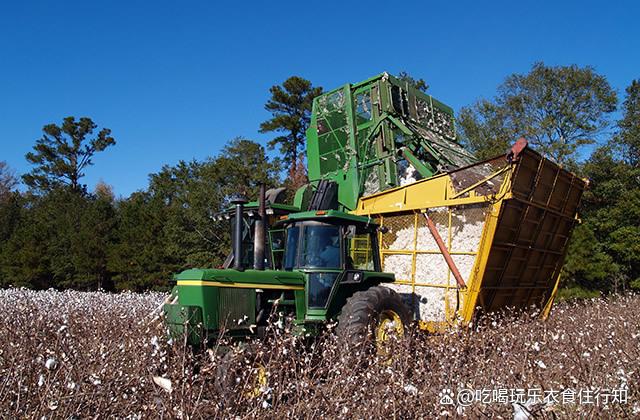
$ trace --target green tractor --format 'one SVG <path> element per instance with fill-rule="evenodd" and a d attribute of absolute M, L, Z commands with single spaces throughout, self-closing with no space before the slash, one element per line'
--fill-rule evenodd
<path fill-rule="evenodd" d="M 381 272 L 378 248 L 378 227 L 372 219 L 336 210 L 311 210 L 300 212 L 289 212 L 290 206 L 266 203 L 263 196 L 259 203 L 248 203 L 243 199 L 235 199 L 235 215 L 226 215 L 233 223 L 233 252 L 226 264 L 228 268 L 214 269 L 190 269 L 177 274 L 170 301 L 164 305 L 165 318 L 172 335 L 186 337 L 188 343 L 195 346 L 214 341 L 220 334 L 237 341 L 264 336 L 269 320 L 280 323 L 285 317 L 293 319 L 293 333 L 309 336 L 318 335 L 328 323 L 338 321 L 337 333 L 353 344 L 368 341 L 382 345 L 391 335 L 402 336 L 412 316 L 398 294 L 382 284 L 394 282 L 394 274 Z M 272 224 L 268 230 L 266 225 L 269 220 Z"/>

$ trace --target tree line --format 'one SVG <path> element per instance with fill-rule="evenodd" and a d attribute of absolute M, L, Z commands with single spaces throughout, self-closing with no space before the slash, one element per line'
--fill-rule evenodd
<path fill-rule="evenodd" d="M 513 140 L 521 136 L 526 137 L 537 151 L 588 180 L 589 184 L 583 197 L 579 211 L 580 222 L 576 227 L 570 242 L 562 274 L 562 295 L 583 297 L 640 288 L 640 80 L 633 80 L 625 90 L 620 108 L 618 95 L 604 76 L 599 74 L 592 67 L 562 66 L 553 67 L 536 62 L 529 73 L 511 75 L 498 87 L 496 96 L 491 99 L 482 99 L 460 111 L 458 121 L 463 142 L 479 157 L 490 157 L 504 152 Z M 620 116 L 617 121 L 612 118 L 616 110 Z"/>
<path fill-rule="evenodd" d="M 172 274 L 192 266 L 220 267 L 230 248 L 229 226 L 212 220 L 213 215 L 227 206 L 229 197 L 237 191 L 254 197 L 261 182 L 270 187 L 285 185 L 292 191 L 307 182 L 304 158 L 305 131 L 308 126 L 312 101 L 323 89 L 296 75 L 270 89 L 271 96 L 264 108 L 273 116 L 259 126 L 260 132 L 276 134 L 266 147 L 278 150 L 280 157 L 272 159 L 261 144 L 246 138 L 230 139 L 217 155 L 161 168 L 157 173 L 149 174 L 149 185 L 125 198 L 116 198 L 111 187 L 102 181 L 90 192 L 81 180 L 100 152 L 117 144 L 109 129 L 99 127 L 89 118 L 66 117 L 61 124 L 45 124 L 42 136 L 25 156 L 33 168 L 18 178 L 4 162 L 0 162 L 0 286 L 121 290 L 165 289 Z M 580 210 L 581 223 L 575 229 L 563 271 L 564 294 L 585 295 L 640 287 L 640 82 L 632 80 L 621 101 L 604 76 L 590 67 L 550 66 L 536 62 L 528 73 L 507 76 L 492 98 L 484 98 L 463 109 L 458 114 L 459 141 L 482 159 L 504 153 L 516 138 L 523 136 L 541 153 L 591 181 Z M 429 88 L 425 81 L 403 72 L 398 76 L 424 91 Z M 16 190 L 20 179 L 26 188 Z M 614 121 L 615 110 L 621 117 Z"/>

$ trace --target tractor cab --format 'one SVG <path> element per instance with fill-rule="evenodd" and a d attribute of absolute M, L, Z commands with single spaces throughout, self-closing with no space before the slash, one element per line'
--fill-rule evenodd
<path fill-rule="evenodd" d="M 371 282 L 379 283 L 393 281 L 393 275 L 381 273 L 377 240 L 377 225 L 368 217 L 357 216 L 335 210 L 323 210 L 294 213 L 282 217 L 276 227 L 284 230 L 284 256 L 281 269 L 288 272 L 295 271 L 304 273 L 306 280 L 305 294 L 306 308 L 305 321 L 325 321 L 334 317 L 339 311 L 348 297 L 365 285 L 369 286 Z"/>

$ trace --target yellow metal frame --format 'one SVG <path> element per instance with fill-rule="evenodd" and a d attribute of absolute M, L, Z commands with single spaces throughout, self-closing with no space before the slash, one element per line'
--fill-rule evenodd
<path fill-rule="evenodd" d="M 551 310 L 553 304 L 558 291 L 560 280 L 561 282 L 561 275 L 558 275 L 552 292 L 541 313 L 541 316 L 543 320 L 545 320 L 549 317 Z"/>
<path fill-rule="evenodd" d="M 457 193 L 454 188 L 449 174 L 442 174 L 401 187 L 398 187 L 365 197 L 359 199 L 357 209 L 351 213 L 373 217 L 383 214 L 421 210 L 437 207 L 446 207 L 482 203 L 494 203 L 501 200 L 511 198 L 510 188 L 504 188 L 512 173 L 512 165 L 502 168 L 471 186 L 476 188 L 502 173 L 506 175 L 499 193 L 494 195 L 477 195 L 473 190 Z M 459 197 L 463 192 L 469 196 Z"/>
<path fill-rule="evenodd" d="M 511 182 L 514 166 L 507 165 L 459 192 L 455 191 L 450 174 L 443 174 L 405 186 L 392 189 L 360 199 L 354 214 L 378 218 L 378 222 L 384 227 L 386 216 L 391 216 L 395 214 L 413 212 L 414 218 L 413 225 L 414 229 L 413 250 L 385 250 L 380 246 L 380 258 L 383 263 L 386 255 L 411 255 L 411 279 L 397 279 L 395 284 L 412 286 L 412 293 L 418 287 L 445 288 L 445 322 L 419 321 L 419 327 L 433 332 L 446 330 L 449 326 L 461 322 L 467 323 L 472 319 L 496 228 L 503 200 L 511 198 Z M 446 207 L 448 212 L 448 230 L 447 247 L 451 255 L 476 255 L 475 261 L 465 289 L 460 289 L 455 282 L 451 282 L 451 270 L 447 270 L 447 284 L 437 284 L 416 280 L 416 259 L 419 254 L 441 254 L 440 250 L 417 250 L 419 218 L 426 210 L 439 207 Z M 460 252 L 452 251 L 452 206 L 488 203 L 489 208 L 477 252 Z M 498 193 L 490 195 L 477 195 L 474 189 L 501 174 L 506 175 Z M 458 295 L 457 299 L 462 298 L 462 306 L 451 302 L 450 290 L 455 290 Z M 379 243 L 382 244 L 382 233 L 379 233 Z"/>
<path fill-rule="evenodd" d="M 411 264 L 410 277 L 407 279 L 401 278 L 396 280 L 395 284 L 411 286 L 414 294 L 417 287 L 428 287 L 445 289 L 444 301 L 445 307 L 445 321 L 442 325 L 450 325 L 458 318 L 457 305 L 451 301 L 450 291 L 454 290 L 458 293 L 462 293 L 466 297 L 467 289 L 459 289 L 455 281 L 452 281 L 451 270 L 447 270 L 447 276 L 446 283 L 436 283 L 421 281 L 416 278 L 416 264 L 418 255 L 432 254 L 435 255 L 442 255 L 438 249 L 418 249 L 417 243 L 422 211 L 416 211 L 414 214 L 413 227 L 414 231 L 412 249 L 402 250 L 387 250 L 380 248 L 380 258 L 383 263 L 385 257 L 391 255 L 402 255 L 411 256 Z M 448 225 L 448 230 L 447 247 L 451 255 L 466 255 L 477 256 L 479 252 L 457 251 L 452 251 L 452 215 L 453 211 L 450 207 L 447 211 Z M 424 328 L 431 330 L 436 329 L 441 329 L 436 325 L 439 323 L 421 321 Z M 380 216 L 379 222 L 383 227 L 385 224 L 385 216 Z M 382 243 L 382 233 L 379 233 L 379 243 Z"/>
<path fill-rule="evenodd" d="M 542 306 L 541 317 L 548 317 L 559 286 L 561 265 L 576 215 L 570 214 L 577 209 L 585 182 L 532 150 L 526 148 L 516 160 L 501 165 L 496 158 L 479 164 L 497 168 L 490 175 L 478 180 L 479 172 L 471 167 L 461 169 L 361 198 L 353 214 L 375 217 L 382 226 L 396 225 L 414 229 L 413 246 L 406 244 L 406 250 L 384 250 L 383 234 L 379 232 L 381 261 L 391 255 L 406 255 L 411 257 L 411 266 L 397 280 L 397 284 L 411 286 L 411 291 L 416 292 L 416 287 L 444 288 L 444 321 L 422 321 L 419 326 L 432 331 L 440 331 L 455 323 L 468 323 L 473 319 L 477 306 L 493 311 L 515 302 L 523 307 L 533 304 Z M 451 255 L 476 255 L 465 288 L 459 288 L 456 281 L 453 285 L 451 270 L 447 270 L 446 278 L 434 283 L 435 279 L 416 279 L 416 259 L 423 254 L 441 254 L 440 250 L 417 249 L 420 216 L 427 211 L 435 213 L 436 208 L 448 210 L 448 221 L 441 213 L 439 225 L 447 224 L 448 234 L 444 244 Z M 483 208 L 485 218 L 478 246 L 473 252 L 452 252 L 453 213 L 460 206 L 475 205 Z M 480 186 L 499 176 L 502 184 L 491 183 L 492 189 Z"/>
<path fill-rule="evenodd" d="M 468 289 L 465 291 L 464 302 L 460 316 L 462 322 L 466 323 L 470 322 L 473 316 L 486 267 L 493 238 L 495 234 L 502 203 L 503 202 L 499 202 L 492 205 L 491 210 L 487 217 L 481 238 L 478 250 L 478 257 L 475 262 L 468 283 Z"/>
<path fill-rule="evenodd" d="M 354 268 L 360 267 L 359 262 L 363 260 L 371 263 L 371 267 L 366 269 L 373 269 L 373 252 L 372 252 L 370 236 L 367 234 L 363 234 L 361 235 L 357 235 L 350 239 L 350 246 L 349 253 L 352 260 Z M 365 257 L 363 258 L 357 258 L 359 257 Z"/>

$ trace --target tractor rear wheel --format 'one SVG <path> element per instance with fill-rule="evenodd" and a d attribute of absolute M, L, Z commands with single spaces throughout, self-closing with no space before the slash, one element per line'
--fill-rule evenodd
<path fill-rule="evenodd" d="M 403 338 L 411 320 L 410 311 L 402 301 L 401 297 L 394 291 L 386 287 L 376 286 L 363 291 L 356 292 L 353 296 L 348 299 L 339 317 L 336 332 L 341 340 L 354 347 L 375 343 L 375 349 L 379 355 L 387 355 L 392 342 Z"/>

